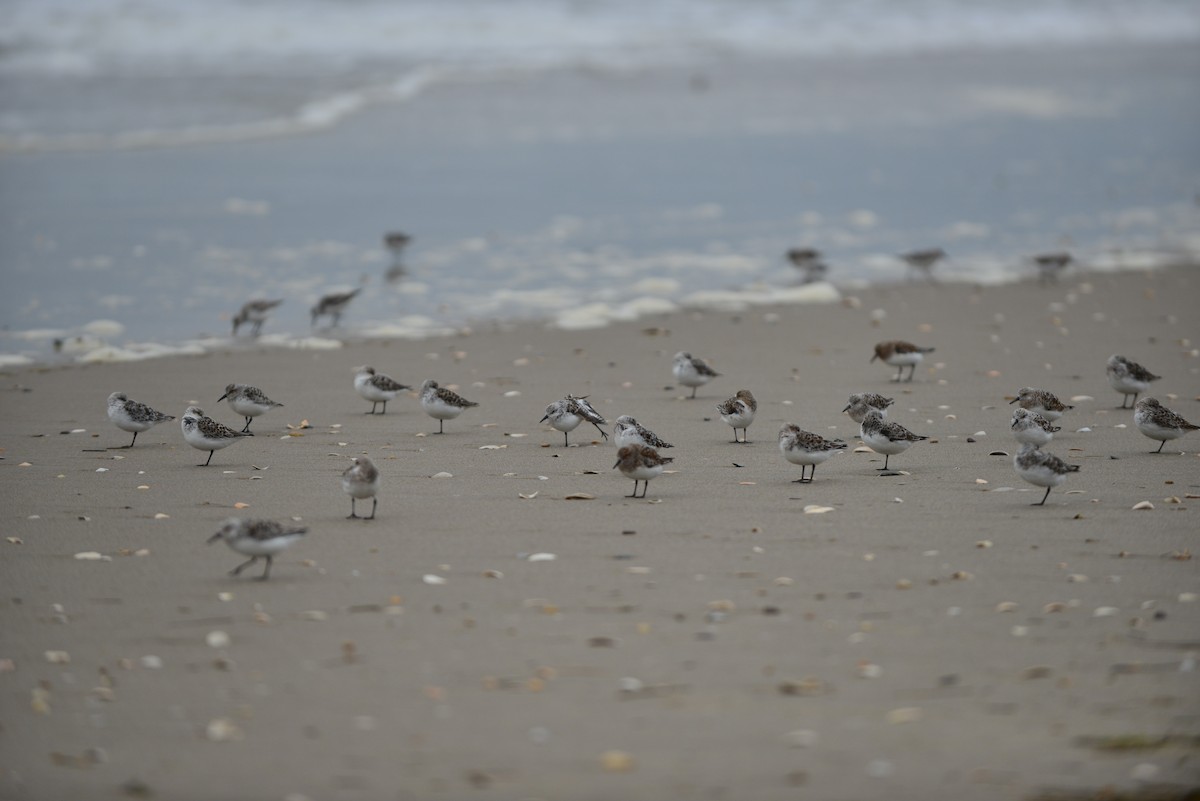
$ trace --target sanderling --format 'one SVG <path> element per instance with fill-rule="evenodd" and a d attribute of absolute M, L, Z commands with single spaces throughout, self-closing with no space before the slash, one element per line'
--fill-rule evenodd
<path fill-rule="evenodd" d="M 403 278 L 407 272 L 402 262 L 402 253 L 411 241 L 411 237 L 403 232 L 393 231 L 384 235 L 384 245 L 390 252 L 392 256 L 392 263 L 384 275 L 388 281 L 395 282 Z"/>
<path fill-rule="evenodd" d="M 420 389 L 420 402 L 423 409 L 432 417 L 439 420 L 439 434 L 444 433 L 444 421 L 448 419 L 454 419 L 467 408 L 478 406 L 480 404 L 465 399 L 449 389 L 441 388 L 437 382 L 431 379 L 426 379 Z"/>
<path fill-rule="evenodd" d="M 119 428 L 124 431 L 133 433 L 133 438 L 128 446 L 122 446 L 122 448 L 132 448 L 139 432 L 145 431 L 162 422 L 175 419 L 174 416 L 164 414 L 144 404 L 128 399 L 124 393 L 114 392 L 108 397 L 107 406 L 107 414 L 109 419 Z"/>
<path fill-rule="evenodd" d="M 644 482 L 643 492 L 640 497 L 645 497 L 649 480 L 658 476 L 663 472 L 665 465 L 673 462 L 673 458 L 661 456 L 654 448 L 644 445 L 628 445 L 619 449 L 617 456 L 617 462 L 613 465 L 627 478 L 633 479 L 635 483 L 633 493 L 629 497 L 637 498 L 637 486 L 639 481 Z"/>
<path fill-rule="evenodd" d="M 1046 284 L 1056 283 L 1059 275 L 1073 260 L 1072 254 L 1063 251 L 1040 254 L 1033 256 L 1032 261 L 1039 271 L 1039 283 Z"/>
<path fill-rule="evenodd" d="M 691 398 L 696 398 L 696 388 L 709 382 L 712 378 L 720 375 L 711 368 L 704 360 L 692 357 L 690 353 L 681 351 L 674 355 L 672 370 L 676 379 L 680 384 L 692 388 Z"/>
<path fill-rule="evenodd" d="M 675 447 L 672 444 L 664 441 L 629 415 L 620 415 L 614 423 L 614 442 L 618 449 L 628 445 L 644 445 L 658 449 Z"/>
<path fill-rule="evenodd" d="M 899 258 L 905 262 L 910 269 L 910 277 L 914 273 L 921 275 L 927 280 L 933 280 L 932 269 L 937 263 L 948 256 L 942 248 L 931 248 L 912 251 L 900 254 Z"/>
<path fill-rule="evenodd" d="M 1160 441 L 1159 449 L 1152 453 L 1161 453 L 1166 441 L 1182 437 L 1190 431 L 1198 430 L 1200 427 L 1185 420 L 1182 416 L 1163 406 L 1155 398 L 1145 398 L 1135 404 L 1134 422 L 1137 427 L 1146 437 Z"/>
<path fill-rule="evenodd" d="M 204 415 L 203 411 L 195 406 L 189 406 L 181 419 L 182 431 L 185 439 L 192 447 L 210 452 L 208 458 L 202 466 L 209 466 L 214 450 L 225 448 L 243 437 L 254 436 L 252 432 L 242 432 L 236 431 Z"/>
<path fill-rule="evenodd" d="M 237 576 L 245 568 L 254 563 L 261 557 L 265 558 L 266 564 L 264 571 L 258 580 L 268 580 L 274 556 L 296 542 L 307 532 L 307 528 L 291 526 L 268 520 L 250 520 L 238 518 L 230 518 L 225 520 L 220 530 L 208 539 L 209 544 L 222 539 L 233 550 L 251 558 L 230 571 L 230 575 Z"/>
<path fill-rule="evenodd" d="M 229 404 L 234 411 L 245 417 L 246 422 L 242 432 L 248 432 L 253 417 L 259 416 L 276 407 L 280 407 L 284 405 L 270 399 L 259 389 L 250 385 L 238 384 L 228 384 L 225 389 L 225 394 L 219 398 L 218 402 L 228 399 Z"/>
<path fill-rule="evenodd" d="M 608 423 L 583 396 L 576 397 L 569 394 L 564 398 L 546 406 L 546 414 L 539 422 L 549 422 L 553 428 L 564 433 L 564 447 L 569 445 L 569 432 L 574 430 L 585 420 L 593 424 L 601 434 L 604 439 L 608 440 L 608 434 L 600 426 Z"/>
<path fill-rule="evenodd" d="M 877 393 L 869 392 L 865 393 L 856 393 L 849 396 L 847 404 L 841 412 L 848 413 L 853 421 L 860 424 L 868 411 L 872 409 L 878 410 L 883 417 L 887 417 L 887 410 L 894 402 L 894 398 L 888 398 Z"/>
<path fill-rule="evenodd" d="M 734 429 L 734 442 L 748 443 L 748 426 L 753 422 L 757 409 L 757 402 L 750 391 L 741 389 L 734 396 L 717 405 L 717 409 L 723 421 Z M 737 435 L 738 428 L 742 430 L 743 438 L 739 441 Z"/>
<path fill-rule="evenodd" d="M 1054 426 L 1044 417 L 1040 414 L 1023 408 L 1016 408 L 1012 414 L 1011 427 L 1015 438 L 1019 443 L 1040 446 L 1047 444 L 1053 439 L 1053 435 L 1062 429 L 1058 426 Z"/>
<path fill-rule="evenodd" d="M 1128 408 L 1129 395 L 1133 395 L 1134 405 L 1140 393 L 1147 391 L 1150 382 L 1161 379 L 1139 364 L 1119 355 L 1112 355 L 1108 360 L 1106 366 L 1106 372 L 1110 384 L 1115 391 L 1123 394 L 1123 402 L 1121 408 Z"/>
<path fill-rule="evenodd" d="M 1080 466 L 1066 463 L 1060 458 L 1052 454 L 1039 450 L 1036 445 L 1029 443 L 1023 445 L 1019 453 L 1014 457 L 1013 462 L 1016 472 L 1026 481 L 1037 486 L 1046 488 L 1046 493 L 1041 501 L 1031 505 L 1044 505 L 1051 488 L 1062 484 L 1068 474 L 1080 471 Z"/>
<path fill-rule="evenodd" d="M 348 292 L 333 293 L 322 296 L 317 303 L 311 308 L 312 326 L 316 326 L 319 318 L 323 316 L 331 317 L 331 327 L 338 327 L 341 315 L 350 302 L 358 295 L 362 288 L 357 288 Z"/>
<path fill-rule="evenodd" d="M 860 429 L 860 435 L 864 443 L 875 452 L 885 455 L 885 464 L 881 471 L 887 471 L 890 456 L 904 452 L 915 443 L 929 438 L 927 436 L 917 435 L 897 423 L 886 421 L 877 409 L 872 409 L 864 416 Z"/>
<path fill-rule="evenodd" d="M 1046 390 L 1028 387 L 1023 387 L 1018 391 L 1017 396 L 1009 402 L 1010 406 L 1015 403 L 1022 408 L 1039 414 L 1047 420 L 1052 422 L 1058 420 L 1066 410 L 1074 409 L 1073 405 L 1065 405 L 1052 393 Z"/>
<path fill-rule="evenodd" d="M 921 347 L 905 341 L 888 341 L 875 344 L 874 353 L 870 361 L 881 360 L 889 365 L 898 367 L 898 372 L 893 382 L 901 381 L 904 366 L 910 366 L 910 372 L 907 381 L 912 382 L 916 367 L 924 359 L 924 354 L 932 352 L 936 349 L 932 347 Z"/>
<path fill-rule="evenodd" d="M 383 402 L 382 414 L 386 414 L 386 406 L 388 401 L 396 398 L 400 392 L 412 388 L 398 382 L 386 375 L 378 373 L 373 367 L 364 365 L 356 369 L 354 383 L 356 391 L 365 399 L 372 402 L 372 410 L 366 414 L 374 414 L 378 403 Z"/>
<path fill-rule="evenodd" d="M 781 428 L 779 434 L 779 448 L 783 456 L 788 462 L 802 466 L 801 477 L 793 483 L 811 483 L 815 474 L 815 467 L 834 455 L 841 452 L 847 448 L 846 443 L 840 440 L 828 440 L 816 434 L 804 430 L 792 423 L 785 423 Z M 811 466 L 813 471 L 805 478 L 805 466 Z"/>
<path fill-rule="evenodd" d="M 791 248 L 784 254 L 790 263 L 803 273 L 802 283 L 806 284 L 824 280 L 828 272 L 828 267 L 821 259 L 821 252 L 813 248 Z"/>
<path fill-rule="evenodd" d="M 252 325 L 252 336 L 258 336 L 261 332 L 262 325 L 268 319 L 270 311 L 281 304 L 283 300 L 275 300 L 255 299 L 244 304 L 232 320 L 233 336 L 237 336 L 240 326 L 247 323 Z"/>
<path fill-rule="evenodd" d="M 356 499 L 372 498 L 372 513 L 363 519 L 374 520 L 377 503 L 377 494 L 380 482 L 380 474 L 372 460 L 365 456 L 354 457 L 353 464 L 342 473 L 342 488 L 352 499 L 352 510 L 347 519 L 358 519 L 355 509 Z"/>

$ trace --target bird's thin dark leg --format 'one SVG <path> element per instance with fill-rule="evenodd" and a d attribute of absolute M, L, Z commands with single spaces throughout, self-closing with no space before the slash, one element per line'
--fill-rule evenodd
<path fill-rule="evenodd" d="M 564 434 L 564 447 L 569 447 L 569 437 L 568 432 L 563 432 Z"/>
<path fill-rule="evenodd" d="M 136 441 L 137 436 L 139 432 L 134 431 L 136 432 L 133 432 L 133 438 L 128 446 L 125 447 L 129 448 L 132 448 L 134 445 Z"/>
<path fill-rule="evenodd" d="M 372 500 L 372 511 L 370 515 L 364 519 L 371 520 L 375 519 L 375 515 L 377 504 L 377 498 L 373 497 Z"/>
<path fill-rule="evenodd" d="M 439 434 L 443 434 L 444 432 L 444 420 L 439 420 Z"/>
<path fill-rule="evenodd" d="M 808 478 L 808 483 L 812 482 L 815 476 L 815 472 L 816 464 L 810 466 L 811 467 Z"/>
<path fill-rule="evenodd" d="M 884 471 L 888 470 L 888 463 L 890 458 L 890 454 L 885 454 L 885 464 L 883 469 Z"/>
<path fill-rule="evenodd" d="M 639 480 L 635 479 L 635 485 L 633 489 L 633 493 L 629 496 L 625 496 L 627 497 L 636 498 L 637 496 L 638 481 Z"/>
<path fill-rule="evenodd" d="M 257 580 L 264 581 L 268 579 L 273 561 L 273 556 L 268 554 L 265 558 L 266 564 L 263 574 Z"/>
<path fill-rule="evenodd" d="M 229 575 L 234 576 L 238 576 L 243 569 L 253 564 L 259 559 L 256 555 L 247 561 L 239 565 L 230 571 Z"/>
<path fill-rule="evenodd" d="M 694 399 L 696 397 L 696 393 L 698 388 L 698 386 L 694 386 L 690 398 Z"/>
<path fill-rule="evenodd" d="M 1042 499 L 1039 503 L 1031 504 L 1032 505 L 1044 506 L 1050 492 L 1051 488 L 1047 486 L 1046 492 Z"/>
<path fill-rule="evenodd" d="M 209 456 L 205 463 L 199 466 L 209 466 L 212 456 L 215 451 L 211 450 L 209 452 Z"/>
<path fill-rule="evenodd" d="M 1151 453 L 1157 454 L 1161 453 L 1165 444 L 1166 440 L 1162 440 L 1164 441 L 1161 441 L 1159 449 Z"/>
<path fill-rule="evenodd" d="M 898 367 L 898 371 L 897 375 L 893 381 L 898 383 L 902 380 L 903 365 Z"/>
<path fill-rule="evenodd" d="M 382 414 L 386 414 L 386 410 L 387 400 L 382 401 L 383 405 Z"/>
<path fill-rule="evenodd" d="M 351 495 L 352 506 L 352 510 L 351 515 L 348 516 L 347 519 L 357 519 L 356 510 L 356 499 Z"/>
<path fill-rule="evenodd" d="M 242 428 L 242 433 L 248 432 L 249 430 L 252 419 L 253 418 L 247 415 L 245 425 L 243 429 Z"/>

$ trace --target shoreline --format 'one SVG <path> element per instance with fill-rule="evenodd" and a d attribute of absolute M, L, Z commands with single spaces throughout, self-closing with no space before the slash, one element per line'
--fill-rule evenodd
<path fill-rule="evenodd" d="M 1194 633 L 1200 624 L 1194 564 L 1200 433 L 1172 442 L 1173 454 L 1155 457 L 1103 376 L 1106 357 L 1119 351 L 1164 376 L 1152 393 L 1191 421 L 1200 418 L 1200 281 L 1192 267 L 1072 275 L 1058 286 L 903 285 L 855 291 L 859 302 L 671 313 L 579 332 L 522 323 L 432 340 L 355 342 L 333 351 L 230 351 L 177 359 L 6 371 L 0 461 L 8 499 L 0 608 L 0 794 L 17 800 L 142 791 L 169 798 L 309 797 L 786 798 L 1031 798 L 1196 789 L 1194 747 L 1168 738 L 1200 735 Z M 114 389 L 176 416 L 192 401 L 228 425 L 237 415 L 213 401 L 230 381 L 252 383 L 287 405 L 255 420 L 255 437 L 218 452 L 205 470 L 172 421 L 141 435 L 134 450 L 99 451 L 128 439 L 104 418 L 103 399 Z M 630 483 L 611 470 L 614 450 L 580 427 L 563 449 L 561 433 L 537 423 L 547 402 L 585 393 L 609 421 L 628 413 L 673 444 L 674 472 L 651 480 L 647 501 L 627 499 Z M 1045 386 L 1075 406 L 1048 450 L 1083 466 L 1040 507 L 1029 507 L 1042 493 L 1014 475 L 1011 458 L 1007 400 L 1023 385 Z M 226 577 L 242 557 L 205 540 L 231 514 L 303 522 L 310 534 L 277 559 L 268 583 Z M 351 388 L 351 368 L 365 362 L 412 386 L 431 376 L 482 405 L 446 424 L 447 435 L 405 394 L 376 417 Z M 930 438 L 891 460 L 901 476 L 878 477 L 876 454 L 855 452 L 857 427 L 837 411 L 860 390 L 894 395 L 893 419 Z M 774 443 L 782 421 L 853 443 L 803 486 Z M 384 473 L 377 521 L 350 521 L 337 476 L 357 453 L 368 453 Z M 893 338 L 937 346 L 910 384 L 889 383 L 895 369 L 868 362 L 874 342 Z M 745 386 L 760 400 L 748 445 L 734 445 L 714 406 Z M 689 402 L 670 376 L 670 355 L 681 349 L 706 359 L 722 374 Z"/>

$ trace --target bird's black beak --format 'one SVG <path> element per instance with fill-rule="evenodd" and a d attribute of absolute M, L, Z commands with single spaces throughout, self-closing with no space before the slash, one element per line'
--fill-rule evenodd
<path fill-rule="evenodd" d="M 869 361 L 869 363 L 873 362 L 878 358 L 878 354 L 874 354 Z"/>
<path fill-rule="evenodd" d="M 1019 397 L 1012 399 L 1009 403 L 1009 405 L 1011 405 L 1015 403 L 1019 400 Z"/>
<path fill-rule="evenodd" d="M 618 467 L 620 463 L 620 459 L 618 459 L 617 462 L 616 461 L 611 469 L 614 469 Z"/>
<path fill-rule="evenodd" d="M 224 393 L 219 399 L 218 397 L 218 403 L 226 399 L 228 395 L 228 393 Z"/>
<path fill-rule="evenodd" d="M 851 404 L 848 404 L 842 411 L 842 413 L 845 413 L 849 411 L 851 407 Z"/>
<path fill-rule="evenodd" d="M 546 415 L 538 422 L 540 423 L 544 422 L 548 419 L 548 415 Z"/>
<path fill-rule="evenodd" d="M 208 539 L 206 544 L 211 544 L 215 542 L 221 538 L 221 533 L 219 532 L 213 535 Z"/>

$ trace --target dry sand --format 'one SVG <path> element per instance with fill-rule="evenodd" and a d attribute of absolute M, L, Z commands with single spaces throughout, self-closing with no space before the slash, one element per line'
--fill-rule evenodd
<path fill-rule="evenodd" d="M 0 541 L 0 798 L 332 799 L 486 798 L 509 799 L 1028 799 L 1049 791 L 1198 787 L 1200 579 L 1194 559 L 1200 510 L 1200 433 L 1154 456 L 1103 375 L 1106 357 L 1119 351 L 1163 375 L 1153 393 L 1188 418 L 1200 419 L 1200 277 L 1181 268 L 1148 274 L 1077 274 L 1059 287 L 907 286 L 858 292 L 862 304 L 680 314 L 587 333 L 525 325 L 431 341 L 354 344 L 335 352 L 249 351 L 138 363 L 8 373 L 1 426 L 5 541 Z M 784 421 L 850 439 L 858 429 L 840 412 L 850 392 L 894 393 L 893 419 L 933 438 L 891 461 L 907 475 L 878 477 L 875 454 L 848 452 L 822 465 L 810 486 L 779 456 L 775 435 Z M 217 398 L 232 381 L 253 383 L 287 406 L 255 420 L 256 437 L 217 453 L 206 470 L 173 421 L 141 435 L 134 450 L 97 450 L 129 441 L 104 418 L 105 397 L 116 389 L 178 416 L 193 400 L 227 424 L 241 421 Z M 537 423 L 546 404 L 568 392 L 588 395 L 609 421 L 629 413 L 674 444 L 675 473 L 652 480 L 647 501 L 625 499 L 633 484 L 611 470 L 615 451 L 584 424 L 564 450 L 561 434 Z M 1024 384 L 1079 398 L 1050 450 L 1083 467 L 1042 506 L 997 450 L 1013 452 L 1007 401 Z M 267 583 L 225 575 L 243 557 L 205 540 L 232 514 L 304 521 L 310 535 L 279 558 Z M 436 424 L 407 396 L 376 417 L 352 389 L 352 367 L 365 362 L 414 386 L 431 376 L 481 403 L 433 437 Z M 353 521 L 338 479 L 352 454 L 374 457 L 385 481 L 375 522 Z M 868 362 L 874 342 L 898 337 L 938 347 L 910 385 L 889 385 L 892 369 Z M 744 386 L 761 401 L 748 445 L 735 445 L 713 406 Z M 670 377 L 670 355 L 680 349 L 708 359 L 722 374 L 689 402 Z"/>

